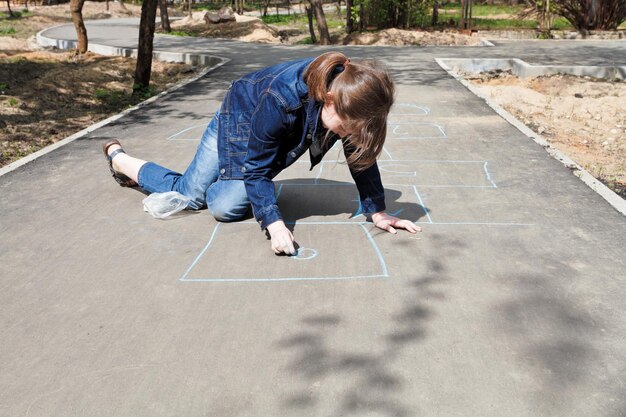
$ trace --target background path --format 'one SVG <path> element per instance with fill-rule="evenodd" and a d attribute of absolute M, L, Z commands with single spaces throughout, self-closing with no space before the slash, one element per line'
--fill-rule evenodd
<path fill-rule="evenodd" d="M 626 416 L 626 311 L 626 220 L 538 145 L 503 120 L 435 63 L 434 57 L 516 57 L 538 63 L 625 63 L 624 42 L 510 42 L 491 48 L 339 48 L 354 59 L 375 57 L 390 66 L 398 85 L 397 103 L 390 117 L 389 139 L 380 163 L 390 211 L 420 222 L 425 231 L 417 236 L 384 234 L 357 216 L 356 192 L 343 165 L 333 162 L 341 151 L 331 151 L 321 167 L 309 173 L 307 163 L 297 164 L 278 177 L 279 204 L 304 250 L 299 259 L 274 256 L 256 223 L 218 224 L 205 211 L 159 222 L 142 211 L 140 191 L 119 188 L 110 177 L 100 148 L 105 139 L 119 138 L 129 153 L 182 170 L 192 158 L 202 132 L 232 79 L 266 65 L 321 53 L 325 48 L 264 46 L 234 42 L 157 36 L 156 48 L 211 53 L 231 60 L 198 81 L 7 174 L 0 177 L 0 344 L 0 416 L 9 416 L 513 416 Z M 133 26 L 89 26 L 90 41 L 132 47 Z"/>

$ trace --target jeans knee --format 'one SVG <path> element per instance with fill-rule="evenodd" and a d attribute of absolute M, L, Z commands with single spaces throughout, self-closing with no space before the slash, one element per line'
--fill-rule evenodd
<path fill-rule="evenodd" d="M 222 205 L 218 205 L 214 204 L 209 206 L 209 208 L 213 216 L 217 221 L 224 222 L 232 222 L 237 221 L 243 219 L 246 215 L 248 211 L 248 206 L 239 206 L 229 207 Z"/>

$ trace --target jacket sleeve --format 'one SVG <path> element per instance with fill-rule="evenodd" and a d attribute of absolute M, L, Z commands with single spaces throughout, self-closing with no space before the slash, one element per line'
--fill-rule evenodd
<path fill-rule="evenodd" d="M 369 214 L 384 211 L 386 207 L 385 202 L 384 188 L 382 183 L 379 169 L 376 162 L 373 165 L 363 171 L 357 172 L 350 167 L 350 172 L 359 192 L 360 200 L 360 214 Z M 344 153 L 347 159 L 353 151 L 352 147 L 348 143 L 344 138 L 343 143 Z"/>
<path fill-rule="evenodd" d="M 272 169 L 275 165 L 278 155 L 281 139 L 288 130 L 291 124 L 288 113 L 286 112 L 282 103 L 278 98 L 269 92 L 265 92 L 261 97 L 251 119 L 251 132 L 248 144 L 248 150 L 245 162 L 244 182 L 247 194 L 252 206 L 255 218 L 259 222 L 262 229 L 274 222 L 282 219 L 275 196 L 275 188 L 272 179 Z"/>

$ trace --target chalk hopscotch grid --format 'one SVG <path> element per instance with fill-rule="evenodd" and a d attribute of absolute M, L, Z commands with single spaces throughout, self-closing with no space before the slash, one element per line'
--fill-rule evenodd
<path fill-rule="evenodd" d="M 183 282 L 270 282 L 328 280 L 384 279 L 390 276 L 383 256 L 370 231 L 364 226 L 372 223 L 366 222 L 343 222 L 339 221 L 327 222 L 305 222 L 284 222 L 289 225 L 297 224 L 300 225 L 357 225 L 362 229 L 377 256 L 380 268 L 380 273 L 369 275 L 340 276 L 322 277 L 297 277 L 275 278 L 253 278 L 249 277 L 229 278 L 189 278 L 191 272 L 200 260 L 210 248 L 222 223 L 217 224 L 208 242 L 179 280 Z M 244 222 L 229 223 L 229 225 L 259 225 L 254 221 L 242 221 Z M 300 260 L 296 257 L 285 257 L 287 261 L 294 261 Z"/>
<path fill-rule="evenodd" d="M 485 179 L 490 185 L 452 184 L 413 184 L 420 187 L 437 188 L 498 188 L 492 177 L 489 167 L 489 161 L 469 160 L 394 160 L 388 150 L 384 146 L 383 151 L 390 159 L 382 160 L 378 161 L 379 170 L 385 172 L 389 173 L 396 177 L 417 177 L 417 171 L 393 171 L 388 169 L 387 165 L 404 165 L 401 163 L 438 164 L 451 164 L 455 165 L 472 164 L 481 164 Z M 324 180 L 322 176 L 325 166 L 332 164 L 345 164 L 344 160 L 329 160 L 325 161 L 321 161 L 319 165 L 319 171 L 313 179 L 314 183 L 293 183 L 289 185 L 318 185 L 320 180 Z M 406 186 L 409 184 L 398 184 L 389 182 L 385 182 L 385 186 Z M 307 161 L 295 161 L 295 164 L 311 164 Z M 345 186 L 352 186 L 355 184 L 346 183 Z M 336 186 L 340 186 L 344 184 L 336 184 Z M 394 164 L 387 164 L 392 161 Z"/>
<path fill-rule="evenodd" d="M 414 223 L 441 226 L 475 225 L 480 226 L 511 226 L 515 227 L 534 226 L 527 223 L 467 222 L 435 222 L 429 212 L 419 191 L 418 187 L 445 188 L 498 188 L 488 168 L 489 161 L 467 160 L 396 160 L 388 149 L 384 146 L 383 153 L 388 159 L 379 159 L 379 167 L 387 172 L 399 177 L 406 176 L 418 177 L 416 171 L 411 172 L 401 171 L 395 173 L 385 168 L 386 162 L 401 163 L 444 164 L 482 164 L 482 168 L 485 178 L 489 185 L 453 184 L 446 185 L 424 184 L 415 184 L 411 185 L 387 183 L 386 186 L 403 187 L 411 188 L 417 199 L 426 217 L 426 221 L 418 221 Z M 360 225 L 377 256 L 381 269 L 381 273 L 372 275 L 324 277 L 261 278 L 242 277 L 238 278 L 190 278 L 191 272 L 203 256 L 209 251 L 221 224 L 217 224 L 208 242 L 179 280 L 185 282 L 270 282 L 293 281 L 328 280 L 383 279 L 389 277 L 388 270 L 383 255 L 366 225 L 372 226 L 372 222 L 364 221 L 332 221 L 328 222 L 300 221 L 296 223 L 306 225 Z M 429 107 L 408 103 L 400 103 L 395 106 L 396 111 L 390 114 L 389 118 L 391 130 L 397 140 L 426 139 L 446 139 L 447 135 L 443 127 L 437 123 L 395 121 L 398 117 L 415 116 L 427 116 L 430 112 Z M 339 160 L 327 160 L 320 163 L 318 172 L 312 183 L 292 183 L 288 186 L 313 186 L 318 185 L 326 164 L 346 163 Z M 426 126 L 433 127 L 438 134 L 433 136 L 411 136 L 410 127 Z M 199 141 L 199 138 L 178 138 L 183 134 L 197 128 L 202 128 L 202 134 L 208 123 L 187 128 L 167 138 L 167 140 L 180 140 Z M 234 225 L 257 224 L 254 220 L 230 224 Z M 276 195 L 278 199 L 285 185 L 279 184 Z M 353 217 L 362 214 L 358 195 L 355 201 L 359 202 L 359 208 Z M 312 249 L 304 248 L 313 251 L 315 254 L 307 258 L 299 259 L 310 259 L 316 256 L 316 252 Z M 296 163 L 308 163 L 308 161 L 296 161 Z M 296 224 L 295 222 L 286 222 L 286 224 Z M 346 182 L 345 186 L 354 186 Z M 333 184 L 338 187 L 344 184 Z"/>

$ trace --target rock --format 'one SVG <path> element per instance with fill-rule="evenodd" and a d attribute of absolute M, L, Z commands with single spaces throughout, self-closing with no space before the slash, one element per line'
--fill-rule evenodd
<path fill-rule="evenodd" d="M 221 21 L 225 22 L 236 21 L 236 17 L 234 13 L 232 8 L 227 6 L 220 9 L 218 13 L 220 17 Z"/>
<path fill-rule="evenodd" d="M 579 98 L 583 98 L 583 95 L 579 93 L 575 93 L 574 96 L 574 97 Z"/>
<path fill-rule="evenodd" d="M 619 132 L 619 130 L 614 128 L 615 129 L 611 129 L 610 132 L 612 134 L 618 134 Z"/>
<path fill-rule="evenodd" d="M 608 146 L 609 142 L 607 141 L 605 141 L 601 144 L 604 146 Z"/>
<path fill-rule="evenodd" d="M 208 24 L 216 24 L 220 23 L 220 18 L 219 14 L 212 12 L 207 12 L 204 17 L 205 22 Z"/>
<path fill-rule="evenodd" d="M 541 134 L 542 134 L 547 130 L 542 126 L 541 125 L 538 129 L 538 133 Z"/>
<path fill-rule="evenodd" d="M 233 22 L 237 21 L 236 16 L 231 7 L 222 7 L 217 13 L 213 12 L 207 12 L 205 16 L 204 15 L 204 20 L 209 24 L 216 24 L 220 23 Z"/>

